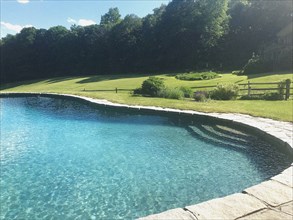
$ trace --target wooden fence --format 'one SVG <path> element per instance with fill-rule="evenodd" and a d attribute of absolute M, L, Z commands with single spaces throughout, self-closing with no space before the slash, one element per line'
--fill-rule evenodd
<path fill-rule="evenodd" d="M 264 95 L 265 93 L 263 92 L 277 92 L 283 95 L 284 95 L 285 100 L 289 100 L 290 95 L 293 95 L 292 91 L 293 87 L 291 87 L 292 82 L 291 84 L 290 80 L 285 80 L 287 81 L 278 82 L 258 83 L 251 83 L 249 80 L 248 83 L 244 83 L 236 84 L 239 86 L 239 90 L 241 94 L 239 96 L 247 95 L 250 96 Z M 212 86 L 207 86 L 191 87 L 194 89 L 208 89 L 215 88 L 219 85 L 214 85 Z"/>
<path fill-rule="evenodd" d="M 84 89 L 81 91 L 88 92 L 111 92 L 115 91 L 113 92 L 118 93 L 118 91 L 128 91 L 130 92 L 135 90 L 133 89 L 122 89 L 117 88 L 113 89 L 108 89 L 94 90 Z"/>
<path fill-rule="evenodd" d="M 292 84 L 290 80 L 286 80 L 286 81 L 277 82 L 259 83 L 251 83 L 249 80 L 248 83 L 242 83 L 238 84 L 240 93 L 239 96 L 248 95 L 248 96 L 265 95 L 264 91 L 277 92 L 278 92 L 283 95 L 284 95 L 285 100 L 289 99 L 290 95 L 293 95 L 291 84 Z M 128 91 L 130 92 L 135 90 L 133 89 L 122 89 L 116 88 L 114 89 L 94 90 L 83 89 L 82 91 L 89 92 L 113 92 L 118 93 L 118 91 Z M 212 89 L 216 88 L 219 84 L 215 85 L 209 86 L 204 86 L 192 87 L 192 89 L 197 89 L 195 90 L 202 89 Z"/>

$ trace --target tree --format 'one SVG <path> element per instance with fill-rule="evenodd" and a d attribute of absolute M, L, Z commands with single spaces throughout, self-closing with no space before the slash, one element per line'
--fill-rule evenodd
<path fill-rule="evenodd" d="M 105 14 L 101 16 L 100 26 L 101 25 L 111 27 L 112 27 L 117 24 L 121 21 L 121 16 L 119 12 L 119 10 L 116 6 L 115 8 L 110 8 L 109 11 Z"/>
<path fill-rule="evenodd" d="M 162 46 L 159 40 L 160 36 L 160 30 L 158 26 L 158 25 L 161 21 L 162 16 L 165 11 L 166 7 L 166 5 L 161 5 L 160 7 L 153 10 L 153 14 L 148 15 L 142 19 L 142 39 L 139 46 L 141 49 L 141 56 L 143 60 L 141 63 L 143 70 L 148 71 L 156 71 L 160 70 L 160 59 L 162 51 Z"/>
<path fill-rule="evenodd" d="M 26 78 L 31 78 L 34 72 L 35 67 L 34 63 L 36 58 L 36 56 L 33 45 L 36 35 L 36 29 L 32 27 L 22 29 L 20 33 L 13 37 L 9 35 L 3 39 L 4 44 L 1 50 L 1 67 L 3 64 L 3 68 L 1 68 L 1 80 L 9 81 L 18 79 L 23 80 L 28 79 Z M 4 77 L 2 71 L 4 71 L 5 74 Z"/>
<path fill-rule="evenodd" d="M 163 69 L 179 69 L 183 70 L 188 69 L 201 68 L 204 66 L 206 54 L 208 49 L 216 44 L 220 37 L 222 37 L 226 30 L 228 17 L 227 12 L 227 0 L 204 0 L 198 1 L 178 0 L 174 0 L 168 4 L 159 24 L 158 29 L 160 30 L 159 41 L 162 46 L 162 53 L 160 58 Z"/>
<path fill-rule="evenodd" d="M 292 17 L 293 5 L 292 1 L 281 0 L 279 1 L 267 1 L 263 0 L 255 1 L 241 1 L 239 0 L 232 4 L 228 12 L 231 18 L 229 24 L 229 32 L 220 43 L 214 53 L 217 54 L 226 69 L 235 69 L 242 68 L 251 56 L 253 52 L 259 54 L 264 46 L 272 43 L 276 40 L 276 36 L 279 31 L 292 21 Z"/>
<path fill-rule="evenodd" d="M 47 29 L 26 28 L 14 36 L 8 35 L 0 40 L 1 60 L 1 82 L 60 76 L 97 74 L 154 72 L 155 71 L 182 71 L 209 68 L 218 68 L 222 66 L 226 69 L 241 69 L 254 52 L 258 53 L 265 45 L 272 44 L 276 39 L 276 34 L 284 27 L 292 22 L 293 5 L 291 1 L 282 0 L 278 1 L 269 1 L 235 0 L 231 1 L 225 0 L 172 0 L 168 5 L 164 5 L 153 10 L 153 13 L 141 18 L 135 15 L 127 15 L 123 20 L 117 8 L 110 8 L 108 12 L 102 16 L 100 24 L 83 27 L 74 25 L 69 30 L 62 26 L 58 26 Z"/>
<path fill-rule="evenodd" d="M 125 71 L 132 72 L 137 70 L 137 65 L 139 62 L 139 52 L 140 48 L 138 46 L 141 39 L 141 32 L 142 20 L 138 16 L 131 14 L 133 15 L 127 15 L 120 23 L 113 27 L 110 33 L 109 42 L 109 49 L 110 61 L 109 61 L 112 65 L 112 71 L 117 72 Z"/>

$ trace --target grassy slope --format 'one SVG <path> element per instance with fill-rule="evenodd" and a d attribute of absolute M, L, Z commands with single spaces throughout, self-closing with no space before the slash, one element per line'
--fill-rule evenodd
<path fill-rule="evenodd" d="M 84 77 L 62 78 L 56 78 L 45 80 L 22 82 L 16 84 L 2 85 L 1 92 L 54 92 L 81 95 L 96 98 L 109 100 L 114 102 L 131 104 L 136 105 L 147 105 L 167 107 L 182 109 L 189 109 L 206 112 L 230 112 L 250 114 L 250 115 L 266 117 L 286 121 L 293 121 L 293 103 L 292 99 L 288 101 L 244 101 L 239 100 L 231 101 L 211 101 L 204 103 L 198 103 L 191 100 L 174 100 L 158 98 L 149 98 L 136 96 L 132 96 L 129 92 L 125 91 L 116 93 L 114 92 L 103 92 L 87 91 L 90 90 L 115 89 L 116 87 L 120 89 L 133 89 L 139 87 L 148 76 L 130 75 L 122 76 L 92 76 Z M 223 74 L 222 78 L 203 81 L 183 81 L 175 79 L 172 75 L 157 75 L 164 78 L 166 85 L 171 87 L 186 86 L 193 87 L 211 85 L 215 85 L 218 83 L 245 83 L 249 80 L 251 82 L 277 82 L 284 79 L 293 79 L 293 73 L 284 73 L 280 74 L 260 74 L 249 76 L 237 76 L 230 74 Z"/>

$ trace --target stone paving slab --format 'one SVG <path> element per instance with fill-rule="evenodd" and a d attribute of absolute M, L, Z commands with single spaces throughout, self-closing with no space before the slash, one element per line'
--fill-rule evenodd
<path fill-rule="evenodd" d="M 240 218 L 236 219 L 239 220 L 292 220 L 292 216 L 279 211 L 272 210 L 268 209 L 264 209 L 266 210 L 263 210 L 253 214 Z"/>
<path fill-rule="evenodd" d="M 283 212 L 292 216 L 292 220 L 293 218 L 293 201 L 287 204 L 285 204 L 279 207 L 279 210 Z"/>
<path fill-rule="evenodd" d="M 293 176 L 293 167 L 292 167 L 293 164 L 291 164 L 291 167 L 288 168 L 283 171 L 282 173 L 288 175 Z"/>
<path fill-rule="evenodd" d="M 262 202 L 255 198 L 246 194 L 237 193 L 221 198 L 215 199 L 195 205 L 187 206 L 186 209 L 191 211 L 195 215 L 198 220 L 202 220 L 207 219 L 205 220 L 231 219 L 235 219 L 254 212 L 260 210 L 267 208 Z"/>
<path fill-rule="evenodd" d="M 271 178 L 271 179 L 286 185 L 292 188 L 293 188 L 293 179 L 292 175 L 284 174 L 286 173 L 282 173 L 278 175 Z"/>
<path fill-rule="evenodd" d="M 269 180 L 269 181 L 262 182 L 261 184 L 256 185 L 244 190 L 247 193 L 254 196 L 260 200 L 270 205 L 271 206 L 275 207 L 285 203 L 292 201 L 293 197 L 293 192 L 292 188 L 283 184 L 273 180 Z"/>
<path fill-rule="evenodd" d="M 194 215 L 193 215 L 188 211 L 186 211 L 180 208 L 175 208 L 177 209 L 172 209 L 161 213 L 147 216 L 148 217 L 139 218 L 139 220 L 197 220 Z"/>

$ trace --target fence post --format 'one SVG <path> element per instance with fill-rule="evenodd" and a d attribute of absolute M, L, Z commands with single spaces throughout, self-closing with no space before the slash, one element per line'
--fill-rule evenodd
<path fill-rule="evenodd" d="M 119 91 L 117 90 L 119 89 L 115 88 L 116 93 Z"/>
<path fill-rule="evenodd" d="M 286 83 L 286 87 L 285 100 L 288 100 L 290 96 L 290 87 L 291 81 L 292 80 L 288 79 L 284 82 Z"/>
<path fill-rule="evenodd" d="M 250 81 L 248 81 L 248 96 L 249 98 L 251 94 L 251 90 Z"/>

